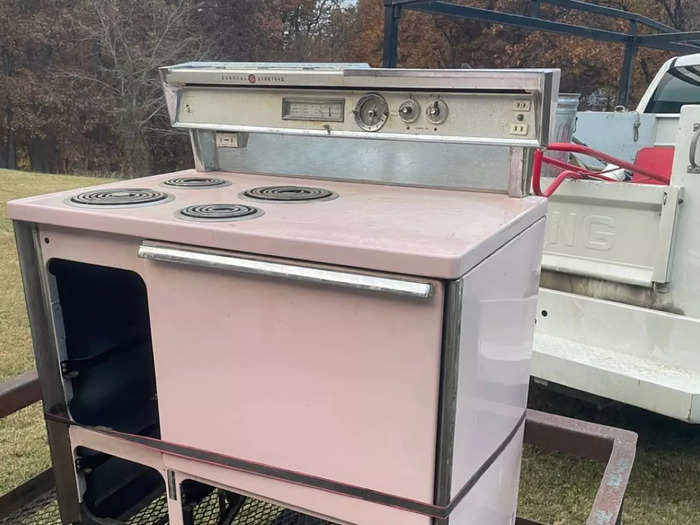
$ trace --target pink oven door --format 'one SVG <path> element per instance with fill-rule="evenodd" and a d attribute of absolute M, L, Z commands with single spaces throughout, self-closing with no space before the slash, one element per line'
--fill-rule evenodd
<path fill-rule="evenodd" d="M 163 440 L 425 502 L 433 502 L 444 284 L 438 281 L 273 260 L 167 244 L 143 243 L 138 254 L 146 259 L 144 274 L 148 292 L 162 436 Z"/>

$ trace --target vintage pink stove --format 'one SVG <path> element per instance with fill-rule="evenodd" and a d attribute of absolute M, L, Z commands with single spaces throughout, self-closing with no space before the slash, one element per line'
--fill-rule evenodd
<path fill-rule="evenodd" d="M 559 78 L 554 70 L 381 70 L 355 66 L 189 63 L 161 70 L 173 127 L 190 130 L 197 169 L 13 201 L 7 207 L 15 223 L 63 523 L 102 523 L 109 519 L 126 521 L 143 497 L 163 492 L 170 524 L 195 524 L 190 503 L 215 486 L 223 496 L 220 523 L 233 523 L 249 498 L 266 500 L 314 521 L 277 521 L 273 523 L 333 523 L 366 525 L 511 524 L 514 520 L 546 201 L 527 195 L 529 161 L 533 149 L 547 143 Z"/>

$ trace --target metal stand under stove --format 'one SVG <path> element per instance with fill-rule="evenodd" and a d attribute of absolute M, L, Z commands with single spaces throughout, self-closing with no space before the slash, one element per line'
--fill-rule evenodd
<path fill-rule="evenodd" d="M 188 515 L 185 525 L 334 525 L 329 522 L 252 498 L 245 498 L 232 515 L 227 513 L 228 507 L 222 503 L 223 495 L 217 491 L 212 491 L 199 501 L 191 504 L 185 511 Z M 51 490 L 25 505 L 20 509 L 0 519 L 0 525 L 61 525 L 55 491 Z M 123 520 L 110 520 L 108 525 L 168 525 L 168 509 L 166 495 L 161 495 L 148 503 L 144 508 L 135 509 L 133 517 Z M 103 525 L 106 521 L 88 517 L 81 522 L 82 525 Z"/>
<path fill-rule="evenodd" d="M 635 456 L 637 436 L 632 432 L 530 410 L 528 414 L 525 431 L 525 442 L 550 452 L 554 451 L 607 463 L 606 468 L 586 523 L 590 525 L 600 524 L 615 525 L 621 523 L 623 502 Z M 0 496 L 0 525 L 61 525 L 52 474 L 49 469 L 7 494 Z M 331 525 L 317 518 L 297 513 L 258 499 L 246 498 L 228 522 L 229 525 Z M 38 401 L 40 394 L 36 373 L 29 373 L 0 384 L 0 416 L 5 417 Z M 161 494 L 142 500 L 140 507 L 131 511 L 129 518 L 121 522 L 110 521 L 110 525 L 166 525 L 168 511 L 166 494 Z M 218 491 L 210 491 L 196 501 L 190 503 L 187 511 L 194 525 L 224 525 L 221 509 L 226 507 L 226 500 Z M 515 525 L 543 525 L 534 521 L 518 517 Z"/>

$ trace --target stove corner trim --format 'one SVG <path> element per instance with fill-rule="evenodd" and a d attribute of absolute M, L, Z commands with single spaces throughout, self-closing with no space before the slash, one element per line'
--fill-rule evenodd
<path fill-rule="evenodd" d="M 46 272 L 46 268 L 43 262 L 41 243 L 37 224 L 29 222 L 14 220 L 13 224 L 28 316 L 36 365 L 42 392 L 43 409 L 49 447 L 52 461 L 59 512 L 64 523 L 72 523 L 81 519 L 78 490 L 70 441 L 68 424 L 50 420 L 48 415 L 51 411 L 64 417 L 68 415 L 63 389 L 53 324 Z"/>
<path fill-rule="evenodd" d="M 139 248 L 138 256 L 142 258 L 162 262 L 188 265 L 214 269 L 282 278 L 312 283 L 339 286 L 356 289 L 397 295 L 419 299 L 429 299 L 434 291 L 431 283 L 370 275 L 279 263 L 255 259 L 250 259 L 198 250 L 160 246 L 144 241 Z"/>
<path fill-rule="evenodd" d="M 448 282 L 445 290 L 442 351 L 440 378 L 440 388 L 437 432 L 435 486 L 434 500 L 436 505 L 448 505 L 451 499 L 453 458 L 458 390 L 458 376 L 461 333 L 464 282 L 463 278 Z"/>

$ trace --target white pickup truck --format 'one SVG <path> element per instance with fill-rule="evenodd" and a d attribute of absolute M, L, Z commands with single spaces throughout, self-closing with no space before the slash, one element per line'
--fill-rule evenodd
<path fill-rule="evenodd" d="M 532 373 L 536 382 L 555 387 L 560 386 L 633 405 L 693 423 L 700 423 L 700 165 L 700 156 L 695 156 L 700 132 L 700 53 L 669 60 L 659 71 L 635 111 L 610 113 L 578 112 L 575 139 L 591 147 L 669 177 L 668 184 L 651 184 L 638 177 L 626 182 L 606 182 L 591 180 L 566 180 L 550 198 L 548 228 L 543 263 Z"/>

